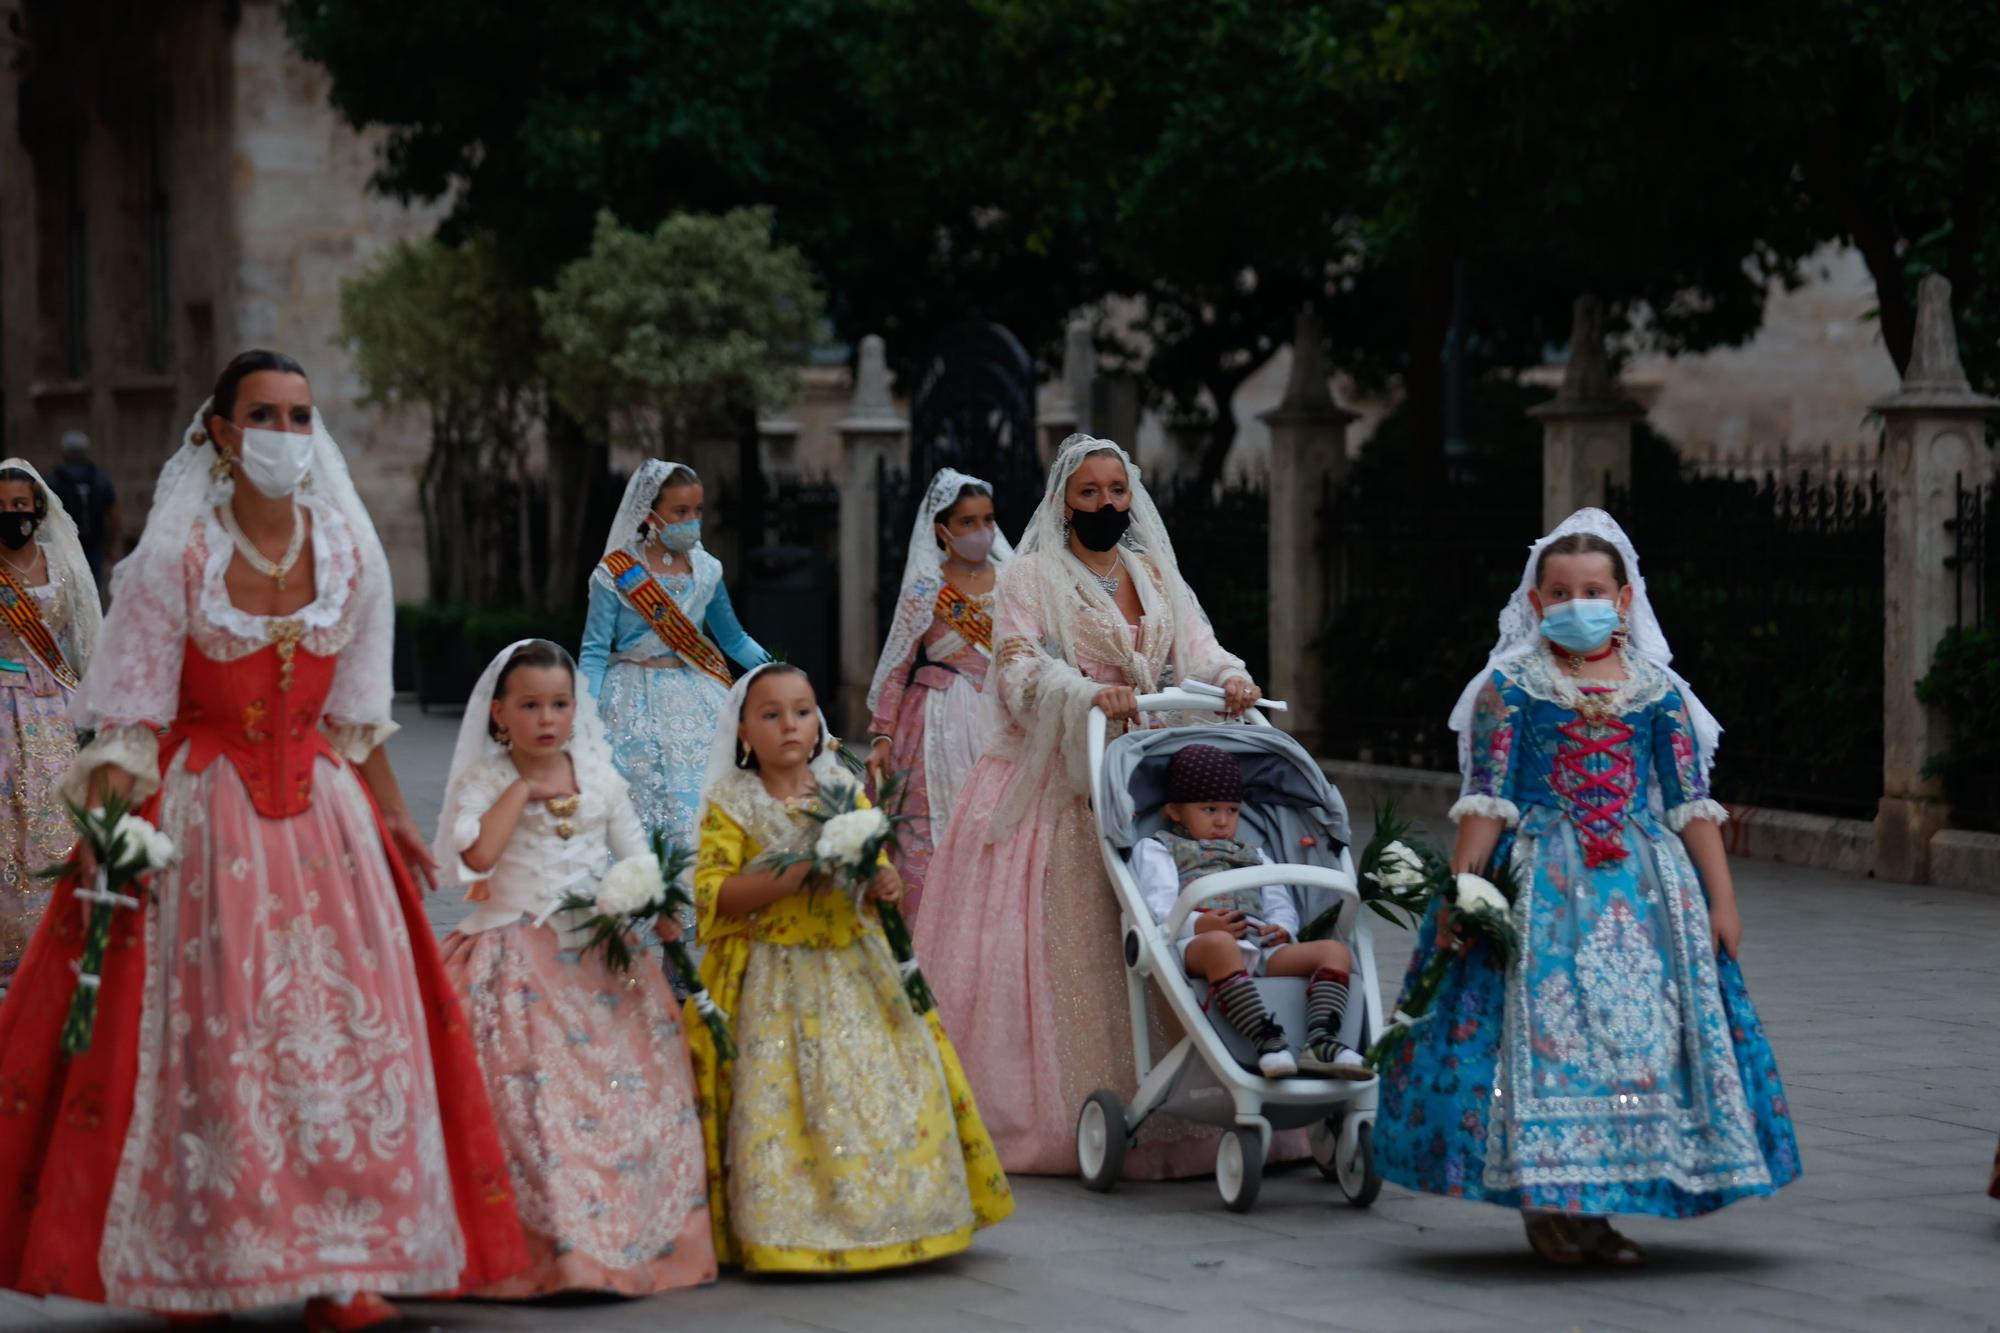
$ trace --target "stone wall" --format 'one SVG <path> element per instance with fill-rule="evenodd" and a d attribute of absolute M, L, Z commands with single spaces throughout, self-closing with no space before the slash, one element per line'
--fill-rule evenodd
<path fill-rule="evenodd" d="M 435 229 L 437 210 L 406 208 L 367 189 L 375 163 L 375 140 L 349 129 L 328 107 L 329 76 L 296 56 L 285 37 L 274 0 L 245 3 L 231 49 L 235 94 L 227 172 L 235 249 L 230 286 L 230 344 L 285 349 L 308 367 L 322 414 L 341 445 L 388 551 L 400 600 L 422 600 L 426 580 L 423 529 L 416 484 L 429 442 L 428 421 L 419 413 L 388 414 L 359 405 L 360 389 L 347 356 L 337 345 L 340 285 L 398 239 L 423 237 Z"/>

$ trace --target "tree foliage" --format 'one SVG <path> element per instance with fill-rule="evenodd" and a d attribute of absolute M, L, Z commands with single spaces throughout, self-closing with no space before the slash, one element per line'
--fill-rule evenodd
<path fill-rule="evenodd" d="M 745 209 L 718 216 L 671 214 L 648 233 L 625 228 L 608 212 L 600 213 L 590 251 L 561 269 L 551 289 L 535 294 L 548 344 L 543 363 L 556 399 L 579 420 L 614 422 L 627 440 L 655 456 L 683 456 L 696 434 L 732 433 L 745 414 L 786 404 L 796 388 L 796 368 L 820 336 L 823 299 L 800 252 L 773 242 L 770 212 Z"/>
<path fill-rule="evenodd" d="M 369 405 L 427 410 L 433 432 L 419 494 L 424 510 L 431 600 L 487 605 L 534 592 L 519 583 L 527 549 L 527 446 L 541 407 L 538 321 L 530 293 L 505 268 L 491 239 L 481 235 L 454 249 L 434 241 L 398 243 L 342 287 L 340 329 Z"/>

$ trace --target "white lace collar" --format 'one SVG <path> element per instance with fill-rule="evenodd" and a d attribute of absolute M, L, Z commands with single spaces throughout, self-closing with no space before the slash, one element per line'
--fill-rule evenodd
<path fill-rule="evenodd" d="M 1623 716 L 1655 703 L 1665 696 L 1670 683 L 1665 672 L 1642 656 L 1620 649 L 1627 677 L 1621 681 L 1581 681 L 1560 668 L 1547 649 L 1539 648 L 1503 665 L 1502 671 L 1531 697 L 1574 711 L 1581 711 L 1588 696 L 1593 702 L 1593 707 L 1606 709 L 1612 716 Z"/>
<path fill-rule="evenodd" d="M 297 503 L 313 520 L 310 541 L 315 577 L 316 599 L 296 613 L 281 617 L 255 615 L 237 608 L 227 595 L 226 572 L 237 550 L 213 506 L 204 512 L 202 532 L 206 555 L 200 598 L 201 613 L 212 625 L 244 639 L 265 640 L 270 622 L 280 619 L 300 622 L 307 631 L 326 630 L 338 624 L 349 602 L 358 565 L 358 555 L 353 536 L 344 519 L 332 507 L 311 496 L 300 493 Z"/>
<path fill-rule="evenodd" d="M 795 852 L 807 849 L 816 835 L 816 827 L 787 803 L 772 796 L 754 771 L 737 769 L 708 791 L 707 800 L 724 811 L 758 844 L 760 854 L 776 851 Z M 822 787 L 846 779 L 816 772 L 815 777 Z"/>

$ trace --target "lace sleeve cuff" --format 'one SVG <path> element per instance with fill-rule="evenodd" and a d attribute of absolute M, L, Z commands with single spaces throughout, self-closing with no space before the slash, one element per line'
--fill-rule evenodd
<path fill-rule="evenodd" d="M 88 805 L 90 776 L 102 766 L 116 767 L 132 775 L 134 779 L 129 798 L 135 804 L 148 798 L 160 785 L 158 733 L 149 725 L 138 723 L 105 728 L 79 753 L 62 785 L 63 797 L 80 806 Z"/>
<path fill-rule="evenodd" d="M 1501 819 L 1506 827 L 1513 828 L 1520 822 L 1520 810 L 1514 802 L 1502 798 L 1484 795 L 1468 795 L 1463 797 L 1450 808 L 1449 818 L 1456 823 L 1469 816 L 1481 816 Z"/>
<path fill-rule="evenodd" d="M 1707 820 L 1719 825 L 1727 822 L 1729 816 L 1726 807 L 1713 799 L 1703 799 L 1675 806 L 1664 813 L 1664 821 L 1671 831 L 1677 834 L 1683 832 L 1690 823 L 1699 820 Z"/>
<path fill-rule="evenodd" d="M 329 718 L 325 724 L 325 732 L 337 752 L 354 764 L 360 764 L 400 729 L 399 724 L 389 721 L 370 723 L 337 722 Z"/>

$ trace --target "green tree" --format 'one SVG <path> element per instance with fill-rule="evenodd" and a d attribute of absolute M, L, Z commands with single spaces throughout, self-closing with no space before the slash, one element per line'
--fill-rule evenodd
<path fill-rule="evenodd" d="M 541 409 L 538 322 L 531 293 L 504 266 L 491 239 L 482 235 L 455 249 L 433 241 L 397 244 L 341 288 L 340 338 L 352 356 L 368 405 L 427 410 L 433 431 L 420 485 L 432 601 L 488 606 L 541 595 L 521 574 L 528 567 L 529 495 L 526 446 Z"/>
<path fill-rule="evenodd" d="M 754 451 L 757 412 L 787 402 L 796 386 L 796 368 L 822 334 L 823 300 L 803 255 L 774 241 L 769 211 L 745 208 L 719 216 L 671 214 L 648 232 L 625 228 L 608 212 L 599 213 L 590 251 L 561 268 L 550 288 L 536 293 L 546 341 L 542 365 L 555 401 L 586 428 L 582 474 L 595 477 L 605 471 L 604 444 L 614 435 L 655 456 L 684 457 L 695 438 L 733 437 Z M 552 506 L 552 528 L 567 551 L 577 546 L 589 494 L 581 491 Z M 551 562 L 549 597 L 575 586 L 575 572 Z"/>

